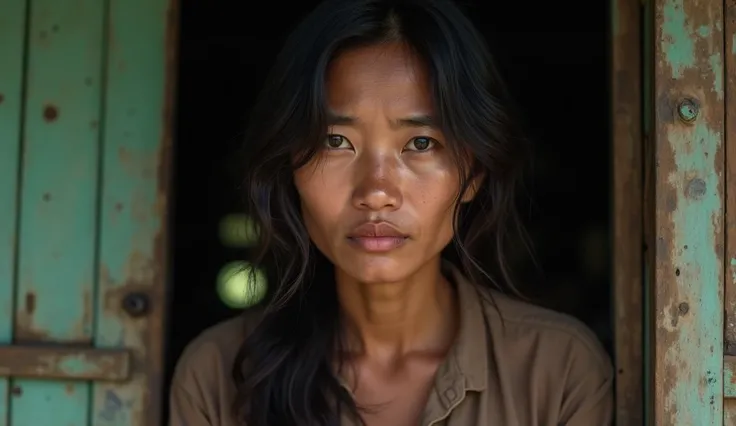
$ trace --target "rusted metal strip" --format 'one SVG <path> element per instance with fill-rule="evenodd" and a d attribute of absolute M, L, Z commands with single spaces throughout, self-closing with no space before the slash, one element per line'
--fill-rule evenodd
<path fill-rule="evenodd" d="M 615 360 L 617 375 L 616 398 L 616 421 L 619 426 L 641 425 L 643 420 L 643 363 L 642 354 L 643 336 L 642 245 L 643 241 L 642 218 L 642 166 L 641 73 L 641 39 L 640 22 L 641 6 L 639 0 L 612 0 L 612 103 L 613 157 L 614 179 L 613 183 L 614 211 L 613 225 L 614 241 L 613 251 L 614 275 Z"/>
<path fill-rule="evenodd" d="M 76 380 L 107 381 L 118 382 L 127 380 L 130 376 L 130 353 L 126 350 L 66 347 L 60 346 L 14 346 L 0 346 L 0 377 Z"/>
<path fill-rule="evenodd" d="M 723 334 L 724 184 L 723 175 L 725 163 L 723 142 L 724 132 L 723 45 L 723 3 L 718 1 L 654 0 L 654 132 L 655 248 L 653 357 L 655 390 L 652 422 L 657 425 L 680 426 L 721 426 L 723 422 Z"/>

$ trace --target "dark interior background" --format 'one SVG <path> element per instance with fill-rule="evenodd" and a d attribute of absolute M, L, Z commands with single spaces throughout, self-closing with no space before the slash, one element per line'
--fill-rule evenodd
<path fill-rule="evenodd" d="M 612 325 L 610 320 L 609 211 L 609 106 L 607 56 L 608 2 L 572 0 L 564 2 L 519 1 L 511 2 L 462 2 L 482 32 L 486 35 L 515 98 L 522 108 L 527 131 L 535 146 L 535 156 L 527 190 L 530 202 L 523 212 L 532 238 L 540 270 L 525 277 L 527 292 L 540 303 L 576 316 L 593 328 L 608 349 L 612 350 Z M 214 287 L 217 274 L 224 263 L 241 258 L 242 253 L 221 246 L 218 235 L 219 220 L 226 214 L 240 211 L 237 184 L 226 165 L 232 160 L 251 103 L 286 34 L 317 2 L 258 2 L 258 12 L 245 6 L 245 2 L 211 2 L 181 0 L 181 33 L 176 150 L 174 162 L 173 280 L 166 371 L 167 385 L 175 362 L 187 342 L 207 327 L 238 313 L 222 304 Z"/>

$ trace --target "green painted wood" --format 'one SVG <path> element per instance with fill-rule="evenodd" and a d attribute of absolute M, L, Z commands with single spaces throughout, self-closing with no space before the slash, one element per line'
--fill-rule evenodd
<path fill-rule="evenodd" d="M 102 193 L 100 239 L 99 295 L 97 299 L 95 345 L 99 347 L 128 347 L 134 351 L 136 369 L 132 380 L 124 384 L 94 383 L 93 422 L 94 426 L 119 426 L 160 425 L 161 392 L 164 295 L 166 282 L 165 272 L 165 217 L 167 213 L 168 167 L 171 119 L 172 55 L 175 45 L 173 26 L 177 19 L 169 0 L 111 0 L 109 8 L 109 46 L 107 60 L 107 77 L 103 140 Z M 150 301 L 149 315 L 132 318 L 120 308 L 123 298 L 133 293 L 145 295 Z"/>
<path fill-rule="evenodd" d="M 0 344 L 12 341 L 12 315 L 14 303 L 14 279 L 16 259 L 17 199 L 21 130 L 24 44 L 26 16 L 26 0 L 0 0 L 0 68 Z M 0 426 L 7 426 L 9 421 L 9 380 L 0 378 Z"/>
<path fill-rule="evenodd" d="M 101 0 L 33 0 L 30 7 L 25 98 L 20 231 L 18 251 L 18 275 L 14 332 L 16 340 L 26 342 L 88 343 L 92 341 L 97 218 L 99 133 L 101 94 L 104 5 Z M 88 424 L 90 389 L 89 383 L 14 379 L 15 392 L 11 405 L 11 426 L 38 426 L 47 425 L 84 426 Z"/>
<path fill-rule="evenodd" d="M 719 426 L 723 424 L 724 262 L 724 143 L 723 36 L 723 1 L 655 0 L 654 76 L 653 85 L 655 170 L 654 175 L 656 212 L 655 219 L 655 289 L 653 300 L 655 327 L 652 357 L 654 369 L 653 423 L 657 425 L 682 426 Z"/>

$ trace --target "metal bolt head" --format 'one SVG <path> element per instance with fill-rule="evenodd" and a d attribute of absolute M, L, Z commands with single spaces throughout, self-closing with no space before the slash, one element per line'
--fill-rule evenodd
<path fill-rule="evenodd" d="M 681 120 L 686 123 L 691 123 L 696 120 L 699 114 L 699 107 L 698 103 L 694 99 L 686 98 L 681 100 L 677 108 L 678 114 Z"/>
<path fill-rule="evenodd" d="M 122 300 L 122 304 L 123 310 L 131 316 L 136 317 L 142 316 L 148 313 L 150 308 L 150 304 L 148 295 L 144 293 L 135 292 L 126 295 Z"/>

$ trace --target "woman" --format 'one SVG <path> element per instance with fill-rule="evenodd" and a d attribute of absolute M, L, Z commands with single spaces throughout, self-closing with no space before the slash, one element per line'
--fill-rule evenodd
<path fill-rule="evenodd" d="M 465 16 L 448 0 L 327 0 L 305 19 L 286 42 L 253 113 L 244 165 L 248 212 L 260 228 L 260 252 L 255 262 L 269 270 L 272 294 L 267 308 L 213 327 L 191 343 L 179 362 L 171 391 L 171 424 L 177 426 L 264 426 L 411 425 L 588 426 L 609 425 L 612 417 L 612 368 L 596 339 L 579 321 L 517 300 L 503 253 L 510 232 L 518 231 L 513 195 L 526 150 L 510 123 L 504 91 L 482 39 Z M 494 282 L 489 271 L 502 271 Z"/>

